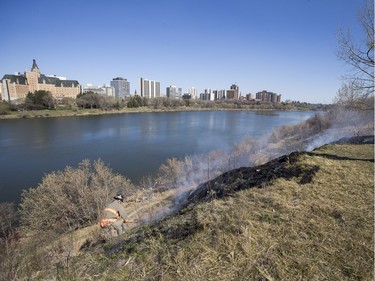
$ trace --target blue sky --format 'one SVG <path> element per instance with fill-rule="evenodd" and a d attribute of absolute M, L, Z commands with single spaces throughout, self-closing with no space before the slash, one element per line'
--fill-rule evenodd
<path fill-rule="evenodd" d="M 162 94 L 169 85 L 181 86 L 186 93 L 188 87 L 196 87 L 201 93 L 205 88 L 218 89 L 228 89 L 233 82 L 238 85 L 242 94 L 253 93 L 263 90 L 268 90 L 282 95 L 282 100 L 295 100 L 314 103 L 331 103 L 342 83 L 341 76 L 345 74 L 345 64 L 336 58 L 337 41 L 336 36 L 340 27 L 345 30 L 350 28 L 354 37 L 361 37 L 361 31 L 355 16 L 363 0 L 158 0 L 79 0 L 56 1 L 52 0 L 18 1 L 6 1 L 1 5 L 0 18 L 1 33 L 0 54 L 0 76 L 30 69 L 34 57 L 42 73 L 59 75 L 76 80 L 81 84 L 108 85 L 114 77 L 120 76 L 129 79 L 132 93 L 139 88 L 139 77 L 160 81 Z"/>

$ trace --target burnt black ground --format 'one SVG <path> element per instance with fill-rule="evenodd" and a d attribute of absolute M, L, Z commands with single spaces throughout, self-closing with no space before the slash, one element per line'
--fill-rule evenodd
<path fill-rule="evenodd" d="M 298 159 L 302 155 L 312 153 L 306 152 L 294 152 L 288 155 L 282 156 L 262 165 L 254 167 L 243 167 L 226 172 L 214 179 L 201 184 L 189 195 L 185 206 L 190 204 L 222 198 L 233 195 L 236 192 L 244 189 L 255 188 L 264 188 L 277 178 L 283 178 L 287 180 L 294 178 L 299 178 L 299 183 L 302 185 L 312 182 L 315 174 L 319 170 L 319 166 L 300 165 L 296 164 Z M 358 136 L 350 138 L 343 138 L 331 144 L 374 144 L 374 136 L 369 136 Z M 320 156 L 329 158 L 329 155 L 320 154 Z M 335 160 L 356 160 L 344 158 Z"/>

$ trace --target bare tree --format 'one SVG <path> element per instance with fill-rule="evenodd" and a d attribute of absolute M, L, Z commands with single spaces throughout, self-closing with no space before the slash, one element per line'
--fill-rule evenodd
<path fill-rule="evenodd" d="M 373 95 L 369 95 L 365 94 L 361 91 L 349 84 L 343 84 L 339 90 L 335 98 L 334 102 L 338 105 L 345 108 L 352 109 L 374 109 L 374 102 Z"/>
<path fill-rule="evenodd" d="M 349 104 L 354 100 L 368 101 L 373 102 L 374 90 L 374 6 L 373 1 L 365 0 L 365 4 L 359 11 L 357 17 L 362 27 L 365 37 L 365 39 L 353 38 L 349 30 L 346 33 L 340 30 L 338 36 L 338 45 L 337 56 L 351 67 L 347 76 L 343 77 L 346 83 L 340 90 L 336 100 L 338 102 Z"/>

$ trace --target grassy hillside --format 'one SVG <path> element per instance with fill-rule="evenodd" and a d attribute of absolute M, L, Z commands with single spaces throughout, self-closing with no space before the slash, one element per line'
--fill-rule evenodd
<path fill-rule="evenodd" d="M 37 274 L 33 273 L 33 280 L 211 280 L 373 280 L 374 260 L 374 144 L 336 144 L 328 145 L 309 153 L 296 153 L 276 159 L 264 165 L 253 168 L 242 168 L 230 171 L 211 181 L 201 185 L 189 195 L 178 213 L 148 224 L 130 229 L 123 237 L 105 242 L 92 236 L 84 244 L 76 257 L 67 256 L 54 266 L 40 270 Z"/>

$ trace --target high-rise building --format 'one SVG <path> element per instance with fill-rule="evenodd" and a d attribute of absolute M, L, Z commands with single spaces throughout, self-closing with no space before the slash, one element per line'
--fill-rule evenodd
<path fill-rule="evenodd" d="M 118 98 L 125 98 L 130 96 L 130 82 L 126 81 L 128 80 L 121 77 L 115 77 L 117 78 L 113 78 L 113 79 L 110 83 L 110 84 L 114 89 L 115 97 Z"/>
<path fill-rule="evenodd" d="M 202 92 L 200 95 L 200 99 L 205 100 L 215 100 L 215 91 L 213 91 L 210 89 L 205 89 L 203 94 Z"/>
<path fill-rule="evenodd" d="M 189 87 L 187 93 L 190 94 L 193 99 L 196 99 L 198 96 L 198 91 L 195 87 L 191 87 L 190 89 Z"/>
<path fill-rule="evenodd" d="M 2 88 L 2 99 L 10 102 L 11 101 L 23 100 L 29 92 L 34 92 L 40 90 L 42 90 L 50 92 L 54 98 L 60 99 L 68 97 L 71 98 L 76 98 L 80 91 L 80 86 L 77 80 L 66 80 L 66 78 L 60 77 L 55 75 L 49 76 L 42 74 L 41 73 L 34 58 L 31 71 L 25 71 L 24 74 L 18 73 L 13 75 L 9 74 L 4 75 L 0 84 Z"/>
<path fill-rule="evenodd" d="M 228 89 L 227 92 L 226 98 L 229 99 L 239 99 L 239 88 L 236 84 L 232 84 L 229 91 Z"/>
<path fill-rule="evenodd" d="M 277 95 L 276 93 L 265 91 L 267 90 L 262 90 L 264 91 L 258 92 L 256 94 L 256 99 L 260 101 L 276 103 L 280 103 L 281 101 L 281 95 Z"/>
<path fill-rule="evenodd" d="M 217 100 L 225 99 L 226 95 L 226 90 L 215 90 L 213 91 L 214 95 L 214 99 Z"/>
<path fill-rule="evenodd" d="M 166 88 L 166 96 L 170 98 L 181 98 L 182 96 L 182 88 L 179 88 L 175 86 L 170 86 Z"/>
<path fill-rule="evenodd" d="M 228 89 L 230 90 L 226 90 L 226 99 L 236 99 L 236 91 L 233 89 Z"/>
<path fill-rule="evenodd" d="M 150 98 L 160 97 L 160 82 L 155 81 L 151 80 L 143 79 L 145 78 L 140 78 L 140 95 L 141 97 Z"/>

